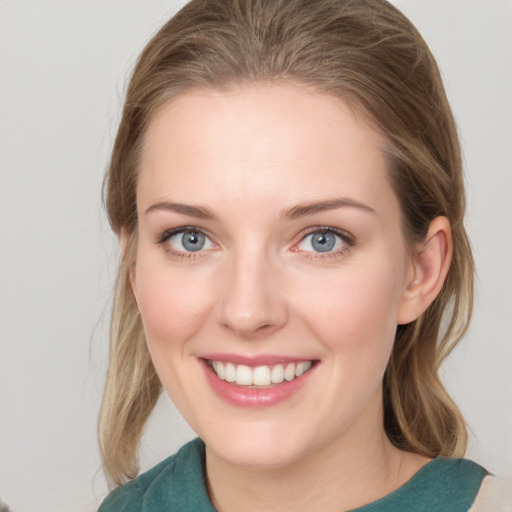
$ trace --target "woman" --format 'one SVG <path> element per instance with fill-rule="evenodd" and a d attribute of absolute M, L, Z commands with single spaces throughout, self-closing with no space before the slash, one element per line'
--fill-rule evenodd
<path fill-rule="evenodd" d="M 116 485 L 137 477 L 136 451 L 141 432 L 163 386 L 200 439 L 185 446 L 179 453 L 112 493 L 100 510 L 333 510 L 469 510 L 495 481 L 486 479 L 486 470 L 474 463 L 457 458 L 464 453 L 467 437 L 463 418 L 439 381 L 438 366 L 466 331 L 472 309 L 473 263 L 464 227 L 464 195 L 459 147 L 455 126 L 434 59 L 415 28 L 393 7 L 382 0 L 229 0 L 194 0 L 169 21 L 146 46 L 132 76 L 108 174 L 106 203 L 112 226 L 124 248 L 113 314 L 110 363 L 100 423 L 100 437 L 106 472 Z"/>

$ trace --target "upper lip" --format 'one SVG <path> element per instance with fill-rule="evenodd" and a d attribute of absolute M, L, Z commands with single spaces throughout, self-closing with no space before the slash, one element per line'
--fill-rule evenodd
<path fill-rule="evenodd" d="M 200 358 L 207 360 L 231 363 L 237 365 L 245 365 L 251 367 L 255 367 L 265 365 L 270 366 L 280 364 L 305 362 L 306 361 L 314 361 L 314 358 L 294 356 L 270 355 L 272 354 L 253 355 L 249 356 L 245 355 L 225 353 L 210 353 L 201 355 Z"/>

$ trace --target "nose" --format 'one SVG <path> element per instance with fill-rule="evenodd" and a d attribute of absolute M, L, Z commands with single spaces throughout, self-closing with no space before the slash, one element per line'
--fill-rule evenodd
<path fill-rule="evenodd" d="M 265 255 L 254 253 L 246 253 L 226 263 L 227 269 L 222 275 L 221 294 L 221 299 L 218 304 L 217 317 L 222 327 L 229 330 L 244 339 L 255 339 L 267 336 L 279 330 L 287 323 L 289 314 L 287 303 L 282 286 L 282 276 L 277 265 L 273 265 Z"/>

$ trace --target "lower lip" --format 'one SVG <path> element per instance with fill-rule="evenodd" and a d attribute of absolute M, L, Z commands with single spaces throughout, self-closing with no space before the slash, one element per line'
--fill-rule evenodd
<path fill-rule="evenodd" d="M 261 408 L 273 406 L 285 401 L 300 390 L 309 379 L 316 365 L 299 377 L 291 381 L 285 381 L 267 388 L 256 388 L 242 387 L 227 382 L 219 378 L 210 367 L 205 360 L 200 359 L 206 376 L 207 381 L 213 390 L 220 398 L 234 406 L 249 408 Z"/>

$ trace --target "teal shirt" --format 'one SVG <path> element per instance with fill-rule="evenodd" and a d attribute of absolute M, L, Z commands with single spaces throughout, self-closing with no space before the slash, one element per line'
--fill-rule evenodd
<path fill-rule="evenodd" d="M 216 512 L 208 497 L 204 477 L 205 450 L 203 442 L 199 439 L 195 439 L 181 448 L 176 454 L 168 458 L 134 480 L 114 490 L 103 503 L 98 512 Z M 356 509 L 352 512 L 467 512 L 476 497 L 482 481 L 488 472 L 480 466 L 466 459 L 436 458 L 421 469 L 405 484 L 390 494 L 372 503 Z"/>

